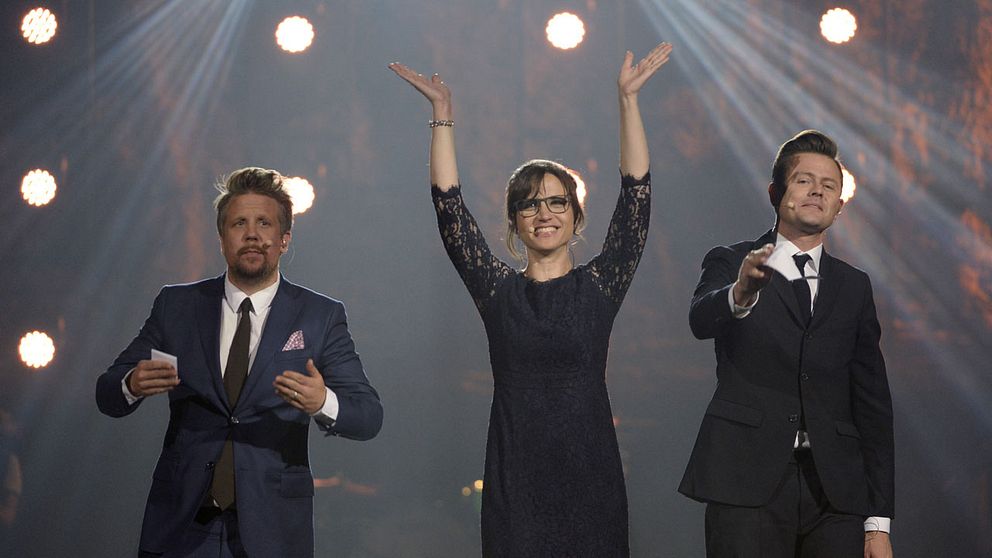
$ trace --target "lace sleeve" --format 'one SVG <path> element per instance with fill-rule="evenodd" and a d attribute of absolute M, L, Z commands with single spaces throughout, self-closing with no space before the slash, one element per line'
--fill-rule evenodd
<path fill-rule="evenodd" d="M 620 193 L 616 208 L 612 217 L 602 251 L 589 263 L 589 267 L 600 288 L 609 299 L 619 305 L 622 301 L 629 287 L 645 246 L 648 231 L 650 211 L 650 171 L 640 178 L 624 175 L 621 179 Z"/>
<path fill-rule="evenodd" d="M 464 203 L 460 186 L 455 186 L 445 192 L 432 185 L 431 192 L 437 216 L 439 230 L 446 252 L 467 288 L 476 306 L 481 312 L 486 303 L 495 293 L 496 288 L 500 282 L 513 273 L 512 269 L 492 254 L 476 222 Z"/>

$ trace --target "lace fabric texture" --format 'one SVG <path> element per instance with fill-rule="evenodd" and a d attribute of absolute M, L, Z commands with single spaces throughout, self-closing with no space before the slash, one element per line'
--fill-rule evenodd
<path fill-rule="evenodd" d="M 619 197 L 601 254 L 561 277 L 545 282 L 534 282 L 493 255 L 465 204 L 458 185 L 445 192 L 431 188 L 441 236 L 446 250 L 482 317 L 488 338 L 494 385 L 487 446 L 483 494 L 482 533 L 484 557 L 629 556 L 626 493 L 605 377 L 610 334 L 617 311 L 629 287 L 645 245 L 650 211 L 650 176 L 639 179 L 622 176 Z"/>

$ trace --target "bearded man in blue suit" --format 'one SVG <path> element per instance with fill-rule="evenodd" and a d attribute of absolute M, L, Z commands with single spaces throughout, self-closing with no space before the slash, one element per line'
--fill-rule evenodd
<path fill-rule="evenodd" d="M 221 249 L 228 265 L 225 275 L 189 284 L 164 287 L 156 298 L 150 315 L 137 336 L 97 380 L 96 399 L 101 412 L 114 417 L 129 415 L 148 397 L 167 392 L 171 415 L 147 502 L 139 545 L 139 556 L 188 557 L 211 556 L 298 557 L 313 556 L 313 484 L 308 455 L 308 430 L 311 417 L 325 434 L 360 440 L 372 439 L 381 428 L 382 410 L 378 395 L 369 383 L 350 335 L 343 303 L 286 281 L 279 272 L 279 261 L 291 242 L 292 204 L 279 172 L 251 167 L 231 173 L 215 202 Z M 168 355 L 152 359 L 152 349 Z"/>

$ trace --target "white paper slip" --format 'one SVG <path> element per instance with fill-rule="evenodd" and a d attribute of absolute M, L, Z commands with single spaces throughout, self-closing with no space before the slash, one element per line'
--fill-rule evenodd
<path fill-rule="evenodd" d="M 787 280 L 792 281 L 800 278 L 800 272 L 792 258 L 792 254 L 787 251 L 784 244 L 777 244 L 765 264 L 765 267 L 769 267 L 784 276 Z M 815 276 L 808 276 L 807 279 L 819 279 Z"/>
<path fill-rule="evenodd" d="M 170 364 L 178 371 L 178 360 L 176 356 L 163 352 L 159 351 L 155 349 L 151 349 L 151 360 L 162 361 L 166 362 Z"/>

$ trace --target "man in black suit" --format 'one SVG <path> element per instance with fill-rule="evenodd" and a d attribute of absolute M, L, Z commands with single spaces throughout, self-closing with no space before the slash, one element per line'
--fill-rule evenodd
<path fill-rule="evenodd" d="M 782 145 L 774 163 L 768 194 L 777 214 L 776 226 L 756 240 L 712 249 L 704 258 L 701 277 L 691 303 L 690 326 L 697 339 L 715 339 L 718 385 L 705 415 L 679 492 L 707 504 L 705 525 L 707 557 L 887 557 L 893 555 L 888 532 L 894 509 L 894 458 L 891 401 L 882 354 L 879 347 L 880 330 L 868 275 L 822 250 L 826 231 L 842 208 L 842 173 L 835 142 L 818 131 L 806 130 Z"/>

